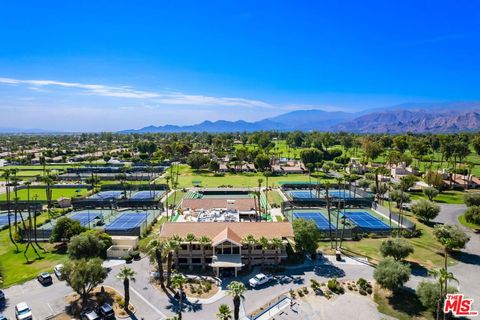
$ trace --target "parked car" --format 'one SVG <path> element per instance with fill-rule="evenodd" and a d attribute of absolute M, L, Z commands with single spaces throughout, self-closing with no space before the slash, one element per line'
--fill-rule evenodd
<path fill-rule="evenodd" d="M 54 272 L 58 279 L 61 279 L 62 273 L 62 271 L 64 266 L 63 264 L 59 264 L 54 267 Z"/>
<path fill-rule="evenodd" d="M 51 276 L 48 272 L 43 272 L 45 273 L 41 273 L 37 278 L 40 283 L 45 286 L 46 285 L 51 285 L 53 282 L 53 280 Z"/>
<path fill-rule="evenodd" d="M 99 313 L 102 318 L 105 319 L 115 319 L 115 316 L 113 308 L 110 304 L 106 303 L 104 303 L 99 309 Z"/>
<path fill-rule="evenodd" d="M 0 291 L 0 300 L 4 300 L 5 298 L 5 294 L 1 289 Z"/>
<path fill-rule="evenodd" d="M 90 311 L 85 311 L 81 313 L 81 320 L 101 320 L 100 316 L 93 310 L 88 310 Z"/>
<path fill-rule="evenodd" d="M 32 312 L 28 305 L 27 306 L 26 302 L 21 302 L 15 306 L 15 315 L 17 320 L 31 320 L 33 319 Z"/>
<path fill-rule="evenodd" d="M 8 320 L 8 318 L 2 314 L 0 314 L 0 320 Z"/>
<path fill-rule="evenodd" d="M 250 286 L 255 288 L 256 287 L 267 283 L 273 280 L 273 277 L 270 275 L 268 275 L 262 273 L 255 275 L 253 278 L 249 279 L 249 284 Z"/>

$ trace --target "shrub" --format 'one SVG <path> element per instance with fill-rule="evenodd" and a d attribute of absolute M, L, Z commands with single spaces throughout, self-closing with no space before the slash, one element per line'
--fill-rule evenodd
<path fill-rule="evenodd" d="M 440 294 L 440 287 L 438 283 L 431 282 L 427 281 L 422 281 L 417 287 L 416 292 L 419 299 L 423 306 L 427 309 L 431 311 L 436 310 Z M 456 289 L 452 287 L 447 288 L 448 293 L 455 293 Z"/>
<path fill-rule="evenodd" d="M 211 283 L 207 281 L 205 284 L 205 292 L 209 292 L 212 288 L 212 284 Z"/>
<path fill-rule="evenodd" d="M 393 257 L 397 261 L 405 259 L 406 257 L 414 252 L 414 248 L 407 240 L 400 238 L 393 238 L 382 241 L 380 248 L 380 251 L 383 257 L 387 257 L 389 256 Z"/>
<path fill-rule="evenodd" d="M 387 289 L 394 290 L 400 287 L 409 280 L 410 276 L 410 268 L 406 265 L 402 263 L 391 258 L 386 258 L 380 262 L 373 274 L 374 278 L 381 287 Z"/>
<path fill-rule="evenodd" d="M 465 220 L 470 223 L 479 224 L 480 224 L 480 206 L 470 206 L 465 212 Z"/>
<path fill-rule="evenodd" d="M 464 201 L 465 203 L 468 207 L 473 206 L 480 206 L 480 193 L 476 192 L 478 193 L 465 193 L 464 196 Z"/>
<path fill-rule="evenodd" d="M 359 292 L 360 294 L 365 296 L 366 295 L 367 295 L 366 291 L 362 289 L 360 289 Z"/>
<path fill-rule="evenodd" d="M 428 222 L 433 219 L 437 217 L 440 211 L 440 207 L 436 204 L 430 201 L 423 199 L 419 199 L 416 203 L 412 205 L 412 212 L 423 221 Z"/>

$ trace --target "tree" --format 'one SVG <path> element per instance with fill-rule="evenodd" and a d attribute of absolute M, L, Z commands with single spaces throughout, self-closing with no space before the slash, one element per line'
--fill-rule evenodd
<path fill-rule="evenodd" d="M 414 186 L 417 180 L 418 180 L 416 176 L 412 175 L 405 175 L 407 176 L 403 176 L 400 178 L 400 182 L 399 186 L 403 191 L 407 191 Z"/>
<path fill-rule="evenodd" d="M 168 239 L 165 246 L 165 249 L 167 253 L 167 287 L 170 287 L 171 285 L 172 263 L 173 257 L 173 253 L 177 251 L 180 246 L 180 243 L 177 237 L 173 237 L 169 239 Z"/>
<path fill-rule="evenodd" d="M 262 153 L 260 153 L 255 157 L 254 162 L 255 167 L 257 170 L 258 171 L 265 171 L 270 169 L 270 157 Z"/>
<path fill-rule="evenodd" d="M 70 242 L 68 246 L 68 253 L 71 259 L 80 259 L 84 258 L 86 259 L 98 257 L 101 258 L 106 258 L 106 252 L 108 248 L 112 245 L 112 238 L 106 232 L 94 230 L 90 230 L 73 237 Z"/>
<path fill-rule="evenodd" d="M 310 220 L 300 219 L 295 219 L 293 222 L 293 227 L 295 242 L 296 249 L 305 253 L 312 254 L 316 253 L 316 250 L 318 246 L 318 242 L 320 239 L 320 235 L 317 227 L 314 221 Z"/>
<path fill-rule="evenodd" d="M 205 270 L 206 266 L 206 247 L 212 244 L 210 243 L 212 242 L 210 238 L 206 236 L 201 236 L 198 240 L 201 246 L 203 262 L 202 265 L 202 270 Z"/>
<path fill-rule="evenodd" d="M 407 240 L 400 238 L 394 238 L 388 239 L 383 241 L 380 247 L 380 251 L 383 257 L 393 257 L 397 262 L 406 258 L 406 257 L 414 252 L 414 248 Z"/>
<path fill-rule="evenodd" d="M 444 267 L 446 271 L 448 267 L 447 261 L 448 257 L 448 251 L 464 248 L 466 244 L 470 239 L 465 233 L 456 226 L 446 225 L 436 225 L 434 228 L 433 233 L 437 240 L 441 243 L 444 248 Z"/>
<path fill-rule="evenodd" d="M 438 301 L 437 306 L 437 319 L 440 319 L 440 316 L 443 311 L 442 308 L 445 296 L 448 292 L 449 291 L 448 282 L 454 280 L 452 281 L 456 281 L 458 284 L 458 281 L 451 272 L 448 272 L 446 268 L 442 268 L 438 270 L 433 270 L 429 272 L 434 278 L 438 279 L 438 283 L 440 288 Z"/>
<path fill-rule="evenodd" d="M 426 187 L 422 189 L 424 195 L 431 201 L 439 194 L 439 190 L 435 189 L 437 188 L 430 187 Z"/>
<path fill-rule="evenodd" d="M 412 205 L 412 212 L 420 219 L 428 223 L 430 221 L 437 217 L 440 211 L 440 207 L 436 204 L 430 201 L 423 199 L 419 199 L 416 203 Z"/>
<path fill-rule="evenodd" d="M 465 193 L 464 196 L 464 201 L 467 206 L 480 206 L 480 193 Z"/>
<path fill-rule="evenodd" d="M 480 206 L 472 206 L 468 208 L 467 209 L 464 214 L 465 218 L 467 222 L 476 224 L 480 225 Z"/>
<path fill-rule="evenodd" d="M 249 269 L 253 268 L 252 267 L 252 251 L 254 247 L 258 242 L 254 237 L 253 235 L 249 234 L 241 241 L 246 244 L 247 244 L 248 248 L 248 261 Z"/>
<path fill-rule="evenodd" d="M 264 267 L 266 255 L 265 254 L 265 250 L 266 250 L 270 247 L 270 243 L 268 239 L 266 237 L 262 236 L 258 241 L 259 245 L 260 244 L 262 251 L 262 268 Z"/>
<path fill-rule="evenodd" d="M 85 228 L 81 226 L 80 222 L 66 217 L 60 217 L 53 228 L 50 238 L 50 242 L 58 242 L 62 241 L 67 242 L 74 236 L 79 234 L 85 231 Z"/>
<path fill-rule="evenodd" d="M 233 297 L 234 309 L 234 320 L 239 320 L 239 312 L 241 300 L 245 298 L 244 297 L 243 295 L 246 290 L 246 289 L 245 285 L 241 282 L 236 281 L 232 281 L 227 287 L 228 293 L 230 295 Z"/>
<path fill-rule="evenodd" d="M 323 154 L 319 149 L 315 148 L 307 148 L 309 149 L 305 149 L 300 152 L 300 157 L 303 163 L 306 165 L 310 163 L 314 164 L 323 160 Z"/>
<path fill-rule="evenodd" d="M 424 180 L 427 184 L 432 186 L 440 190 L 441 190 L 445 183 L 444 183 L 442 174 L 439 173 L 434 171 L 427 171 L 424 176 Z"/>
<path fill-rule="evenodd" d="M 128 312 L 129 308 L 130 300 L 130 281 L 135 282 L 135 276 L 136 272 L 129 268 L 125 266 L 125 267 L 121 268 L 119 272 L 116 276 L 118 280 L 122 281 L 124 286 L 124 310 Z"/>
<path fill-rule="evenodd" d="M 70 260 L 66 262 L 62 270 L 62 279 L 76 292 L 81 296 L 83 301 L 85 302 L 92 290 L 106 279 L 107 273 L 102 265 L 102 260 L 98 258 L 92 259 Z"/>
<path fill-rule="evenodd" d="M 165 289 L 164 279 L 163 264 L 163 253 L 165 250 L 165 242 L 161 241 L 157 239 L 152 239 L 147 245 L 147 254 L 151 262 L 155 262 L 157 265 L 157 269 L 159 273 L 159 278 L 162 289 Z"/>
<path fill-rule="evenodd" d="M 374 278 L 379 285 L 383 288 L 388 289 L 394 291 L 400 287 L 409 280 L 410 274 L 410 268 L 406 265 L 389 257 L 382 260 L 378 265 L 373 274 Z"/>
<path fill-rule="evenodd" d="M 177 313 L 178 319 L 181 320 L 182 318 L 183 302 L 184 286 L 187 282 L 187 281 L 186 277 L 181 274 L 176 273 L 172 278 L 172 286 L 173 288 L 178 290 L 179 302 Z"/>
<path fill-rule="evenodd" d="M 232 312 L 229 306 L 225 304 L 221 304 L 216 315 L 217 319 L 222 320 L 231 320 L 232 318 L 231 314 Z"/>
<path fill-rule="evenodd" d="M 423 280 L 419 284 L 416 289 L 416 293 L 420 301 L 425 308 L 430 311 L 434 312 L 437 308 L 439 302 L 442 298 L 442 287 L 440 283 L 432 282 Z M 455 293 L 457 290 L 453 287 L 448 287 L 447 293 Z"/>
<path fill-rule="evenodd" d="M 219 162 L 215 160 L 211 160 L 209 164 L 209 170 L 215 172 L 213 173 L 217 173 L 220 168 L 220 166 Z"/>
<path fill-rule="evenodd" d="M 409 203 L 410 201 L 410 195 L 407 193 L 402 191 L 402 190 L 395 189 L 391 191 L 389 195 L 391 200 L 395 202 L 397 207 L 398 208 L 399 208 L 401 203 Z"/>
<path fill-rule="evenodd" d="M 197 152 L 193 153 L 187 158 L 187 164 L 191 166 L 194 170 L 197 170 L 206 165 L 209 163 L 209 158 L 206 156 Z"/>

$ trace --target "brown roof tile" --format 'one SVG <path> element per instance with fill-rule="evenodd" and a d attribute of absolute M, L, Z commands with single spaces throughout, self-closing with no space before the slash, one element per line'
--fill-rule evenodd
<path fill-rule="evenodd" d="M 225 208 L 227 207 L 227 200 L 235 200 L 235 208 L 240 211 L 248 211 L 256 208 L 256 204 L 254 198 L 233 198 L 232 199 L 222 198 L 214 198 L 192 199 L 184 199 L 182 202 L 182 208 L 185 209 L 192 209 L 190 210 L 202 209 Z"/>
<path fill-rule="evenodd" d="M 250 234 L 256 238 L 265 237 L 269 239 L 276 238 L 290 238 L 294 236 L 292 225 L 288 222 L 168 222 L 161 226 L 160 237 L 167 238 L 177 235 L 183 238 L 187 236 L 187 234 L 192 233 L 197 237 L 206 236 L 213 240 L 228 228 L 231 235 L 235 234 L 238 238 L 243 239 Z"/>

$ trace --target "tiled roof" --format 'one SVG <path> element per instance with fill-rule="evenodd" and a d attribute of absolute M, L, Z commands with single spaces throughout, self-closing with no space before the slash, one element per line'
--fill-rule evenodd
<path fill-rule="evenodd" d="M 161 226 L 160 237 L 167 238 L 177 235 L 184 238 L 190 233 L 194 234 L 197 238 L 204 236 L 208 237 L 213 240 L 228 228 L 228 232 L 233 236 L 233 234 L 243 240 L 247 235 L 251 235 L 257 239 L 263 236 L 268 239 L 277 238 L 292 238 L 294 235 L 291 223 L 287 222 L 204 222 L 168 222 Z"/>
<path fill-rule="evenodd" d="M 225 229 L 212 239 L 212 245 L 215 246 L 220 243 L 225 242 L 223 241 L 228 240 L 237 244 L 241 244 L 242 242 L 242 238 L 233 231 L 232 230 L 228 225 Z"/>
<path fill-rule="evenodd" d="M 227 200 L 235 200 L 235 208 L 240 211 L 249 211 L 256 208 L 256 204 L 254 198 L 238 198 L 232 197 L 231 199 L 223 198 L 213 198 L 191 199 L 184 199 L 182 202 L 182 208 L 188 208 L 192 210 L 201 209 L 207 209 L 205 210 L 216 208 L 227 208 Z"/>

